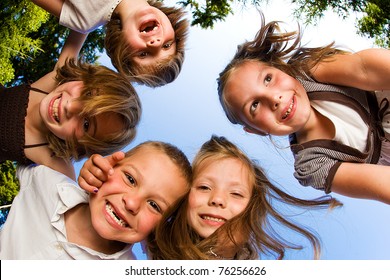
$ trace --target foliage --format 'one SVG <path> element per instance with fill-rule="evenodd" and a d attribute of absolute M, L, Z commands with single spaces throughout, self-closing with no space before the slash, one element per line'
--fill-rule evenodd
<path fill-rule="evenodd" d="M 199 26 L 204 29 L 213 28 L 214 24 L 219 21 L 224 21 L 229 14 L 234 14 L 232 6 L 234 2 L 233 0 L 207 0 L 203 1 L 187 0 L 181 0 L 176 3 L 186 8 L 187 8 L 191 11 L 192 15 L 192 19 L 191 26 Z M 240 0 L 238 2 L 243 6 L 247 6 L 249 1 L 249 5 L 257 7 L 259 6 L 261 2 L 268 2 L 268 0 Z"/>
<path fill-rule="evenodd" d="M 0 35 L 2 39 L 0 42 L 0 83 L 10 86 L 31 81 L 35 81 L 52 70 L 57 60 L 59 53 L 68 34 L 68 29 L 58 24 L 58 19 L 50 15 L 42 9 L 34 4 L 29 0 L 2 0 L 0 3 L 0 16 L 2 20 L 0 24 Z M 104 39 L 103 29 L 99 29 L 89 34 L 81 52 L 85 56 L 85 60 L 92 63 L 98 59 L 98 54 L 103 51 Z"/>
<path fill-rule="evenodd" d="M 13 85 L 35 81 L 49 72 L 53 69 L 65 41 L 65 40 L 69 33 L 68 29 L 58 24 L 58 19 L 53 16 L 50 16 L 49 20 L 45 23 L 41 25 L 39 29 L 35 32 L 30 33 L 30 37 L 34 39 L 38 39 L 40 38 L 46 42 L 42 47 L 42 51 L 35 54 L 27 58 L 17 56 L 11 61 L 15 70 L 15 80 L 8 85 Z M 98 29 L 88 35 L 87 39 L 83 46 L 81 52 L 86 62 L 94 63 L 99 58 L 98 53 L 103 51 L 104 39 L 104 34 L 102 29 Z"/>
<path fill-rule="evenodd" d="M 189 7 L 192 11 L 193 19 L 191 25 L 198 25 L 202 28 L 212 28 L 217 20 L 218 21 L 224 20 L 229 14 L 233 13 L 232 9 L 230 5 L 233 0 L 207 0 L 205 5 L 201 5 L 197 2 L 192 0 L 184 0 L 177 3 L 185 7 Z"/>
<path fill-rule="evenodd" d="M 13 162 L 11 161 L 4 161 L 6 162 L 0 164 L 0 205 L 4 205 L 11 204 L 13 200 L 14 196 L 15 197 L 19 190 L 19 182 L 16 177 L 16 170 Z"/>
<path fill-rule="evenodd" d="M 357 33 L 362 36 L 366 36 L 374 39 L 376 44 L 381 47 L 390 48 L 390 0 L 294 0 L 290 1 L 298 7 L 293 12 L 296 18 L 304 20 L 303 24 L 316 24 L 319 19 L 324 16 L 324 13 L 328 10 L 335 12 L 338 16 L 344 19 L 355 13 L 359 18 L 357 22 Z M 230 14 L 234 12 L 232 6 L 234 0 L 205 0 L 201 1 L 193 0 L 179 0 L 178 4 L 190 10 L 192 14 L 192 26 L 199 26 L 204 29 L 208 28 L 212 28 L 217 21 L 223 21 Z M 237 0 L 242 6 L 251 5 L 259 8 L 261 3 L 266 3 L 268 0 Z"/>
<path fill-rule="evenodd" d="M 32 32 L 38 30 L 39 26 L 48 19 L 48 14 L 39 8 L 30 1 L 25 0 L 19 1 L 2 0 L 0 3 L 1 12 L 0 33 L 0 83 L 4 83 L 13 79 L 14 77 L 14 68 L 11 61 L 13 57 L 20 57 L 20 59 L 25 59 L 38 52 L 40 48 L 41 42 L 40 38 L 34 39 L 28 36 Z"/>
<path fill-rule="evenodd" d="M 305 24 L 314 23 L 323 16 L 326 10 L 331 10 L 336 13 L 342 18 L 346 18 L 352 14 L 356 14 L 360 17 L 357 21 L 358 34 L 374 39 L 376 44 L 381 47 L 390 48 L 390 42 L 389 38 L 390 32 L 390 0 L 315 0 L 311 1 L 303 0 L 292 0 L 292 3 L 297 4 L 297 8 L 294 13 L 296 17 L 301 18 L 302 14 L 306 19 Z"/>

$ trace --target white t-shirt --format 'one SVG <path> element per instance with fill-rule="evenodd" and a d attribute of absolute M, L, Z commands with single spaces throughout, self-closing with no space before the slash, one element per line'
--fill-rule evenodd
<path fill-rule="evenodd" d="M 331 120 L 335 128 L 335 136 L 333 140 L 337 141 L 345 145 L 349 146 L 358 150 L 364 154 L 367 144 L 368 126 L 363 120 L 358 113 L 349 107 L 335 102 L 327 101 L 315 101 L 310 101 L 310 104 L 320 113 L 324 116 Z"/>
<path fill-rule="evenodd" d="M 0 231 L 0 259 L 41 259 L 45 260 L 66 259 L 136 259 L 131 250 L 133 245 L 128 245 L 122 250 L 114 254 L 109 255 L 98 252 L 83 246 L 68 242 L 66 235 L 64 213 L 70 209 L 81 203 L 88 203 L 89 199 L 88 194 L 77 185 L 78 184 L 66 176 L 47 167 L 42 165 L 36 166 L 32 165 L 27 167 L 18 167 L 17 176 L 20 182 L 20 191 L 13 201 L 12 206 L 6 221 Z"/>
<path fill-rule="evenodd" d="M 65 26 L 73 30 L 77 31 L 81 33 L 88 33 L 107 23 L 111 18 L 113 12 L 117 6 L 122 0 L 65 0 L 62 8 L 59 21 L 61 25 Z"/>

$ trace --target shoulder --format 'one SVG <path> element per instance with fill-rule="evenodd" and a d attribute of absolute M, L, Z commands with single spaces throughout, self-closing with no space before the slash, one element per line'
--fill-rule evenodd
<path fill-rule="evenodd" d="M 46 166 L 42 165 L 37 165 L 33 164 L 28 166 L 18 166 L 17 171 L 17 176 L 20 181 L 21 187 L 26 184 L 31 185 L 29 184 L 34 184 L 34 185 L 38 184 L 41 186 L 48 185 L 52 185 L 60 183 L 72 183 L 76 184 L 76 182 L 65 175 L 50 168 Z"/>

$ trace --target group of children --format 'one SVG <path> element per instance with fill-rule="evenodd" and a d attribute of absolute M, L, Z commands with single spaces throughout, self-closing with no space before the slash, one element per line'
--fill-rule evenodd
<path fill-rule="evenodd" d="M 0 233 L 0 259 L 134 259 L 131 249 L 133 243 L 145 241 L 149 259 L 258 259 L 263 254 L 270 254 L 281 260 L 287 248 L 300 249 L 299 244 L 292 244 L 273 229 L 270 219 L 306 237 L 313 246 L 314 258 L 320 258 L 320 242 L 316 234 L 286 218 L 277 210 L 272 200 L 307 209 L 334 208 L 342 204 L 328 195 L 312 200 L 295 198 L 274 185 L 261 168 L 233 143 L 223 137 L 212 136 L 200 149 L 191 164 L 181 150 L 171 144 L 155 141 L 142 143 L 126 153 L 116 152 L 132 141 L 141 115 L 141 103 L 131 83 L 135 82 L 154 87 L 172 82 L 179 74 L 184 57 L 184 48 L 188 25 L 182 9 L 165 7 L 159 2 L 140 0 L 102 1 L 101 6 L 94 1 L 57 0 L 53 1 L 33 1 L 60 19 L 60 23 L 72 29 L 53 71 L 31 85 L 1 90 L 0 98 L 4 108 L 0 113 L 4 121 L 6 108 L 17 102 L 19 120 L 2 124 L 0 161 L 8 159 L 19 162 L 18 173 L 21 189 L 14 201 L 9 216 Z M 389 141 L 387 121 L 388 103 L 385 92 L 390 86 L 386 78 L 390 69 L 386 67 L 390 54 L 389 50 L 373 49 L 352 53 L 335 48 L 333 44 L 318 48 L 300 47 L 300 32 L 282 32 L 279 22 L 266 23 L 262 14 L 262 25 L 254 40 L 240 44 L 233 59 L 218 78 L 218 91 L 221 104 L 230 122 L 242 125 L 245 131 L 262 135 L 289 135 L 295 162 L 295 176 L 302 185 L 310 185 L 327 193 L 334 192 L 350 196 L 390 202 L 390 191 L 386 189 Z M 101 25 L 106 27 L 106 50 L 117 72 L 101 66 L 87 65 L 77 58 L 87 33 Z M 73 160 L 87 158 L 76 184 Z M 11 140 L 10 135 L 15 135 L 17 140 Z"/>

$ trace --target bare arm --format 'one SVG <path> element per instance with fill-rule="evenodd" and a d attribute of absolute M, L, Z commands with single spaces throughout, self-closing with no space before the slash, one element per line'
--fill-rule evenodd
<path fill-rule="evenodd" d="M 70 33 L 64 45 L 57 62 L 54 69 L 50 72 L 31 85 L 38 88 L 39 88 L 47 92 L 53 91 L 57 85 L 55 80 L 57 68 L 62 67 L 67 59 L 73 58 L 77 58 L 84 42 L 88 34 L 82 34 L 75 31 L 70 30 Z"/>
<path fill-rule="evenodd" d="M 58 18 L 60 17 L 61 12 L 63 4 L 65 0 L 32 0 L 33 3 L 39 6 L 45 10 Z"/>
<path fill-rule="evenodd" d="M 342 163 L 336 173 L 332 185 L 332 191 L 344 195 L 351 197 L 358 198 L 378 200 L 387 204 L 390 204 L 390 166 L 385 166 L 372 164 L 350 163 Z"/>
<path fill-rule="evenodd" d="M 341 54 L 336 55 L 329 61 L 319 63 L 312 72 L 313 75 L 318 81 L 328 83 L 354 87 L 366 90 L 383 90 L 390 89 L 390 50 L 373 48 L 360 51 L 355 53 Z"/>

